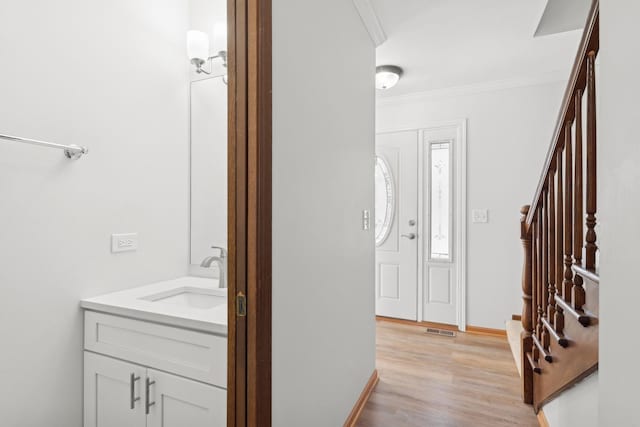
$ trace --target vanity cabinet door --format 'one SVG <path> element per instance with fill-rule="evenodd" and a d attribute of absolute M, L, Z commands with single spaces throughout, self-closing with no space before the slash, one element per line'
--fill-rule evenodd
<path fill-rule="evenodd" d="M 140 366 L 84 351 L 84 427 L 146 427 L 146 420 L 144 402 L 144 384 L 146 369 Z"/>
<path fill-rule="evenodd" d="M 147 427 L 226 427 L 226 390 L 202 383 L 151 369 L 147 369 L 147 377 L 150 383 L 148 387 L 148 401 L 144 403 L 148 408 Z"/>

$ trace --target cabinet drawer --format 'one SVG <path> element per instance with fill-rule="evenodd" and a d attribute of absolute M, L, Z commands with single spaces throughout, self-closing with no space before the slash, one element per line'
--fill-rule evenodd
<path fill-rule="evenodd" d="M 85 349 L 169 372 L 215 385 L 226 389 L 227 361 L 227 337 L 214 335 L 101 313 L 85 310 Z"/>

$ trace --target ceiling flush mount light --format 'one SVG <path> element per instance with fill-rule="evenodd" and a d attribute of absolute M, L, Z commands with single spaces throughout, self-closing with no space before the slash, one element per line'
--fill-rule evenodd
<path fill-rule="evenodd" d="M 187 50 L 188 56 L 191 62 L 196 68 L 196 72 L 199 74 L 203 73 L 208 75 L 212 73 L 212 60 L 219 58 L 222 60 L 224 68 L 227 66 L 226 35 L 226 27 L 223 32 L 217 25 L 214 29 L 214 33 L 217 39 L 213 41 L 220 45 L 215 47 L 219 47 L 218 54 L 211 56 L 209 54 L 209 37 L 205 32 L 193 30 L 187 32 Z M 203 65 L 209 61 L 209 70 L 204 70 Z"/>
<path fill-rule="evenodd" d="M 396 85 L 403 73 L 402 68 L 392 65 L 384 65 L 376 67 L 376 88 L 383 90 L 388 89 Z"/>

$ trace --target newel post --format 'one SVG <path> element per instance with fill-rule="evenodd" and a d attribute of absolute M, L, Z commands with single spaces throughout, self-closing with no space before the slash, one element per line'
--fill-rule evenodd
<path fill-rule="evenodd" d="M 531 234 L 526 221 L 530 206 L 526 205 L 521 208 L 521 224 L 520 236 L 524 251 L 522 281 L 523 300 L 522 321 L 523 330 L 521 334 L 521 356 L 522 378 L 523 401 L 529 404 L 533 404 L 533 371 L 526 354 L 531 350 L 533 345 L 532 334 L 533 330 L 532 315 L 532 269 Z"/>

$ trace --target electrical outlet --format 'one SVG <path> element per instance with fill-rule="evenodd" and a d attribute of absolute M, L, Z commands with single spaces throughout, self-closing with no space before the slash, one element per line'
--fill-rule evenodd
<path fill-rule="evenodd" d="M 472 222 L 475 223 L 488 223 L 488 210 L 486 209 L 475 209 L 473 210 L 472 211 Z"/>
<path fill-rule="evenodd" d="M 137 233 L 129 233 L 125 234 L 111 234 L 111 252 L 114 253 L 130 251 L 136 251 L 138 247 L 138 237 Z"/>

